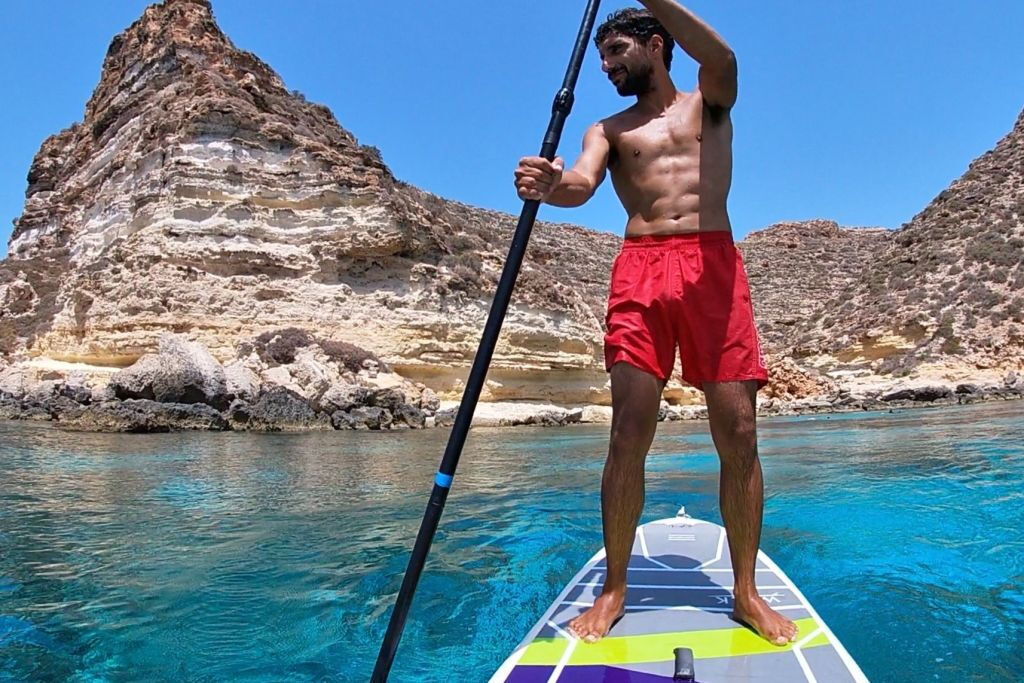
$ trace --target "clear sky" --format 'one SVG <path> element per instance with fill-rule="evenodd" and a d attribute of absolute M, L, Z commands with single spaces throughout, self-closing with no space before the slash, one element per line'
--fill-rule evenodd
<path fill-rule="evenodd" d="M 1009 130 L 1024 104 L 1024 3 L 1020 0 L 863 0 L 854 3 L 813 0 L 695 0 L 688 5 L 717 29 L 738 54 L 741 93 L 735 111 L 735 170 L 730 210 L 738 237 L 779 220 L 830 218 L 844 225 L 900 227 Z M 517 214 L 521 205 L 512 188 L 513 168 L 520 155 L 536 154 L 585 4 L 584 0 L 330 2 L 310 0 L 212 0 L 217 21 L 237 46 L 256 53 L 280 74 L 287 86 L 331 108 L 341 123 L 364 143 L 376 145 L 397 177 L 441 196 Z M 147 1 L 98 2 L 8 0 L 0 24 L 0 133 L 0 255 L 5 255 L 12 219 L 21 213 L 29 165 L 44 138 L 82 118 L 85 103 L 96 84 L 108 42 L 142 13 Z M 559 149 L 572 163 L 586 125 L 629 104 L 608 83 L 591 48 L 577 91 L 577 103 Z M 542 208 L 541 218 L 566 221 L 621 234 L 625 217 L 607 181 L 587 206 L 577 209 Z M 680 89 L 693 88 L 697 68 L 678 48 L 672 72 Z M 604 2 L 602 16 L 631 0 Z"/>

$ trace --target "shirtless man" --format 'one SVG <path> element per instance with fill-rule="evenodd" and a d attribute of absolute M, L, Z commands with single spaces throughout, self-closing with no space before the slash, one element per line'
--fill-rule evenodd
<path fill-rule="evenodd" d="M 634 105 L 590 127 L 584 136 L 582 153 L 571 170 L 563 171 L 564 161 L 525 156 L 515 171 L 518 196 L 564 207 L 580 206 L 590 198 L 610 168 L 614 188 L 628 215 L 623 247 L 612 268 L 605 336 L 605 362 L 611 376 L 613 412 L 609 450 L 602 478 L 602 517 L 608 572 L 596 604 L 569 624 L 572 632 L 591 643 L 605 636 L 624 609 L 627 585 L 626 569 L 643 505 L 645 459 L 654 436 L 662 391 L 675 363 L 675 346 L 680 346 L 683 380 L 705 392 L 711 434 L 720 458 L 720 504 L 734 570 L 734 616 L 777 646 L 796 640 L 796 626 L 764 603 L 755 586 L 755 566 L 762 522 L 763 483 L 756 442 L 755 394 L 767 381 L 741 256 L 733 244 L 726 202 L 732 171 L 730 110 L 737 97 L 737 69 L 734 53 L 714 30 L 674 0 L 641 0 L 648 10 L 620 9 L 598 28 L 595 40 L 604 70 L 622 97 L 637 97 Z M 669 74 L 674 41 L 700 65 L 695 92 L 678 92 Z"/>

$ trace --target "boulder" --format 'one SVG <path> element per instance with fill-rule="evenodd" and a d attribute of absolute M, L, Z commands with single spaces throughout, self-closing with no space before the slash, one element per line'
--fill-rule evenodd
<path fill-rule="evenodd" d="M 434 425 L 437 427 L 451 427 L 454 423 L 457 412 L 457 406 L 441 410 L 437 410 L 434 416 Z"/>
<path fill-rule="evenodd" d="M 223 410 L 229 404 L 223 368 L 202 345 L 177 335 L 163 335 L 160 340 L 158 353 L 145 355 L 131 366 L 114 374 L 110 382 L 118 399 L 142 399 L 165 403 L 205 403 Z"/>
<path fill-rule="evenodd" d="M 371 391 L 367 398 L 367 405 L 383 408 L 388 410 L 393 414 L 397 411 L 399 407 L 406 404 L 406 398 L 403 392 L 395 388 L 382 388 Z"/>
<path fill-rule="evenodd" d="M 228 423 L 233 430 L 242 431 L 248 429 L 249 422 L 251 415 L 251 405 L 246 401 L 242 399 L 235 399 L 225 412 L 225 417 Z"/>
<path fill-rule="evenodd" d="M 31 385 L 27 372 L 22 368 L 15 366 L 8 366 L 0 371 L 0 392 L 5 395 L 12 398 L 21 399 L 28 391 Z"/>
<path fill-rule="evenodd" d="M 249 419 L 245 428 L 254 431 L 303 431 L 326 430 L 333 428 L 329 417 L 315 411 L 301 395 L 285 387 L 275 386 L 264 392 L 249 410 Z"/>
<path fill-rule="evenodd" d="M 608 406 L 588 405 L 583 408 L 581 412 L 581 422 L 588 423 L 610 423 L 612 419 L 612 408 Z"/>
<path fill-rule="evenodd" d="M 440 400 L 435 392 L 428 388 L 424 388 L 421 393 L 419 401 L 419 407 L 426 415 L 432 415 L 436 413 L 440 406 Z"/>
<path fill-rule="evenodd" d="M 59 395 L 70 399 L 80 404 L 88 404 L 92 402 L 93 391 L 85 382 L 70 380 L 59 387 Z"/>
<path fill-rule="evenodd" d="M 925 386 L 914 388 L 913 400 L 921 402 L 933 402 L 937 400 L 944 399 L 951 397 L 953 393 L 948 386 L 933 385 L 931 386 Z"/>
<path fill-rule="evenodd" d="M 1003 384 L 1006 389 L 1010 390 L 1011 393 L 1018 394 L 1024 393 L 1024 375 L 1021 374 L 1015 371 L 1011 371 L 1004 377 Z"/>
<path fill-rule="evenodd" d="M 57 424 L 60 428 L 73 431 L 110 432 L 164 432 L 182 430 L 228 430 L 228 424 L 218 411 L 211 406 L 199 403 L 186 404 L 159 402 L 142 399 L 128 399 L 126 400 L 91 404 L 76 412 L 57 416 Z"/>
<path fill-rule="evenodd" d="M 337 384 L 330 387 L 320 398 L 320 404 L 324 410 L 330 411 L 332 415 L 336 411 L 347 411 L 367 403 L 370 392 L 367 388 L 351 384 Z"/>
<path fill-rule="evenodd" d="M 331 414 L 331 421 L 334 428 L 338 430 L 354 430 L 359 428 L 357 421 L 348 413 L 342 410 L 337 410 Z M 364 426 L 363 428 L 368 428 Z"/>
<path fill-rule="evenodd" d="M 254 400 L 258 395 L 260 388 L 260 380 L 258 375 L 239 359 L 231 362 L 224 367 L 225 387 L 227 395 L 232 401 L 239 399 L 248 402 Z"/>
<path fill-rule="evenodd" d="M 21 406 L 19 401 L 8 396 L 0 396 L 0 420 L 12 420 L 17 419 L 21 412 Z"/>
<path fill-rule="evenodd" d="M 406 425 L 414 429 L 420 429 L 425 427 L 425 419 L 426 417 L 421 409 L 411 404 L 404 403 L 399 405 L 393 415 L 396 420 L 395 424 L 399 424 L 399 420 Z"/>
<path fill-rule="evenodd" d="M 887 402 L 906 400 L 912 400 L 914 395 L 915 390 L 912 388 L 898 388 L 898 389 L 885 393 L 881 396 L 881 400 Z"/>
<path fill-rule="evenodd" d="M 277 366 L 263 370 L 260 375 L 261 381 L 266 385 L 290 388 L 294 392 L 299 393 L 299 387 L 293 380 L 288 368 L 284 366 Z"/>
<path fill-rule="evenodd" d="M 363 406 L 352 409 L 348 414 L 355 424 L 357 429 L 369 429 L 374 430 L 387 429 L 393 421 L 393 417 L 389 410 L 376 406 Z"/>
<path fill-rule="evenodd" d="M 287 366 L 293 381 L 298 387 L 301 394 L 313 403 L 317 403 L 325 393 L 340 378 L 336 370 L 332 368 L 322 359 L 317 357 L 313 348 L 306 347 L 297 351 L 295 361 Z"/>
<path fill-rule="evenodd" d="M 708 419 L 708 411 L 706 406 L 700 405 L 679 406 L 679 413 L 680 419 L 685 420 Z"/>

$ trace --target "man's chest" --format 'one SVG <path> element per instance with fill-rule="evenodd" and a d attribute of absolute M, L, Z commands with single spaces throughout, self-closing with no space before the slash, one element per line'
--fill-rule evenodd
<path fill-rule="evenodd" d="M 686 157 L 698 157 L 703 140 L 703 125 L 701 108 L 677 106 L 658 117 L 628 121 L 610 137 L 614 162 L 625 167 L 637 164 L 649 164 L 656 160 Z"/>

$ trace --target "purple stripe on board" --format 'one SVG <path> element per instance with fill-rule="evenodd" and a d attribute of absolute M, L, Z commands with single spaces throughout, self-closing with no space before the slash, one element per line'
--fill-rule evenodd
<path fill-rule="evenodd" d="M 671 676 L 664 676 L 638 671 L 606 666 L 596 665 L 598 666 L 566 666 L 557 680 L 561 683 L 663 683 L 674 680 Z"/>
<path fill-rule="evenodd" d="M 549 666 L 525 665 L 516 665 L 505 680 L 505 683 L 546 683 L 553 672 L 555 667 Z"/>

